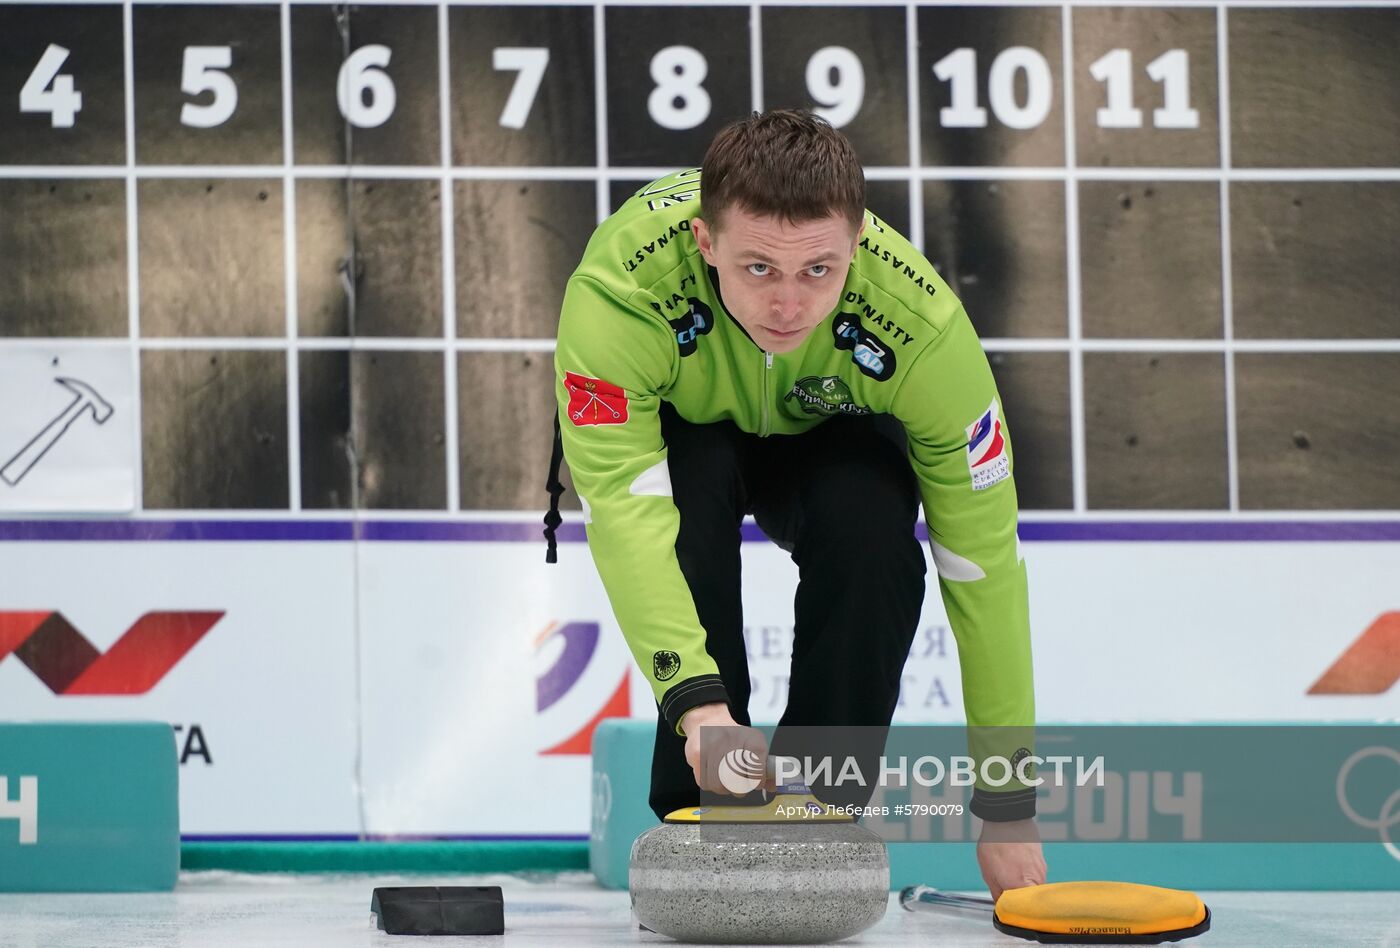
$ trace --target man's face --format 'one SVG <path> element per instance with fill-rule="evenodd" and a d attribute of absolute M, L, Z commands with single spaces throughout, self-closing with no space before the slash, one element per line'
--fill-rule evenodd
<path fill-rule="evenodd" d="M 864 225 L 854 229 L 846 218 L 835 216 L 794 224 L 776 217 L 756 215 L 738 206 L 725 211 L 719 233 L 697 217 L 691 225 L 699 249 L 706 262 L 719 272 L 724 302 L 733 316 L 765 351 L 779 353 L 794 351 L 836 307 Z"/>

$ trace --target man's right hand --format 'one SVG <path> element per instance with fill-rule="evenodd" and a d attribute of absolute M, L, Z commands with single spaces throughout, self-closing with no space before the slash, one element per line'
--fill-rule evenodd
<path fill-rule="evenodd" d="M 697 706 L 684 713 L 680 726 L 686 737 L 685 759 L 692 768 L 697 785 L 701 790 L 724 794 L 733 792 L 722 783 L 719 776 L 719 763 L 733 750 L 748 750 L 758 757 L 757 762 L 766 775 L 760 785 L 770 791 L 775 790 L 775 782 L 770 773 L 767 737 L 758 729 L 741 725 L 734 721 L 725 702 L 716 702 Z M 701 754 L 701 730 L 707 727 L 724 728 L 717 739 L 712 735 L 707 737 L 705 760 Z"/>

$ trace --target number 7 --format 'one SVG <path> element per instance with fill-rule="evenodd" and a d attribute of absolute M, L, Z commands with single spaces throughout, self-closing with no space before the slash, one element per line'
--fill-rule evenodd
<path fill-rule="evenodd" d="M 549 61 L 549 48 L 500 47 L 493 50 L 492 65 L 495 70 L 515 70 L 519 72 L 500 117 L 499 124 L 503 127 L 515 129 L 523 128 L 536 97 Z"/>

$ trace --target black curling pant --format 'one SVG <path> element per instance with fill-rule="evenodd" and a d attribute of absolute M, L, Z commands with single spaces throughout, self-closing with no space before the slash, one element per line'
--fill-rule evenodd
<path fill-rule="evenodd" d="M 915 634 L 924 594 L 925 559 L 914 533 L 920 496 L 906 453 L 903 428 L 891 415 L 836 416 L 801 434 L 757 437 L 727 422 L 698 425 L 684 421 L 669 404 L 662 403 L 661 421 L 680 526 L 676 545 L 679 561 L 706 634 L 706 648 L 719 667 L 735 722 L 749 724 L 750 679 L 744 642 L 741 597 L 740 524 L 749 512 L 766 534 L 791 554 L 799 570 L 788 700 L 772 744 L 772 753 L 796 756 L 855 755 L 868 787 L 813 788 L 823 802 L 861 806 L 868 800 L 878 773 L 878 759 L 898 698 L 902 671 Z M 700 802 L 700 792 L 684 756 L 685 741 L 659 715 L 649 802 L 657 817 Z M 819 744 L 810 745 L 818 731 L 784 732 L 784 726 L 821 727 Z"/>

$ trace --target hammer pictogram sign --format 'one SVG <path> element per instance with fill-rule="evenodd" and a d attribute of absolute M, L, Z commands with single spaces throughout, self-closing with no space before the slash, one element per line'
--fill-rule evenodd
<path fill-rule="evenodd" d="M 89 410 L 98 424 L 104 424 L 113 414 L 114 408 L 91 386 L 81 380 L 60 376 L 54 381 L 74 393 L 74 399 L 60 414 L 55 417 L 0 469 L 0 478 L 11 486 L 17 486 L 29 472 L 54 446 L 80 417 Z"/>

